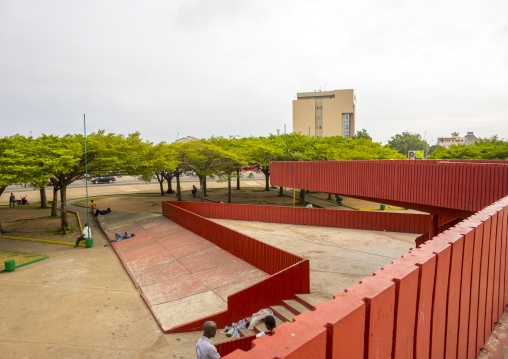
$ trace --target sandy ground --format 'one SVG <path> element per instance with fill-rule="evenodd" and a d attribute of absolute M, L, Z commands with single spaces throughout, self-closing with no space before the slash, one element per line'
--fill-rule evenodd
<path fill-rule="evenodd" d="M 74 242 L 80 233 L 77 215 L 71 212 L 68 213 L 68 220 L 70 231 L 66 236 L 62 236 L 59 231 L 60 225 L 60 217 L 50 217 L 51 212 L 50 208 L 44 209 L 33 206 L 28 207 L 18 207 L 11 209 L 4 209 L 0 210 L 0 221 L 3 235 L 5 236 L 40 239 L 67 242 Z"/>

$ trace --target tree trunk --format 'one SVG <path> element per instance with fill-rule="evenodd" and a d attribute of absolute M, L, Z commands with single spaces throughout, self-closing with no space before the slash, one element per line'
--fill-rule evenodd
<path fill-rule="evenodd" d="M 199 178 L 200 183 L 200 187 L 201 191 L 200 192 L 200 198 L 201 202 L 204 202 L 204 187 L 206 183 L 206 176 L 204 179 L 202 176 L 198 176 Z"/>
<path fill-rule="evenodd" d="M 203 177 L 203 184 L 202 191 L 202 195 L 206 197 L 207 195 L 206 191 L 207 189 L 207 181 L 206 177 L 207 176 Z"/>
<path fill-rule="evenodd" d="M 6 188 L 6 186 L 0 186 L 0 196 L 1 196 Z"/>
<path fill-rule="evenodd" d="M 173 193 L 174 193 L 172 189 L 172 180 L 173 176 L 168 176 L 166 179 L 168 184 L 167 187 L 167 192 L 168 194 Z"/>
<path fill-rule="evenodd" d="M 228 174 L 228 203 L 231 203 L 231 174 Z"/>
<path fill-rule="evenodd" d="M 177 188 L 177 199 L 178 201 L 182 201 L 181 193 L 180 182 L 180 174 L 181 173 L 177 172 L 176 180 Z"/>
<path fill-rule="evenodd" d="M 40 189 L 40 195 L 41 199 L 40 204 L 41 202 L 40 207 L 43 208 L 47 208 L 47 200 L 45 188 L 41 188 L 43 189 Z"/>
<path fill-rule="evenodd" d="M 156 176 L 159 183 L 160 187 L 161 196 L 164 196 L 164 191 L 163 186 L 164 178 L 161 173 L 160 175 L 157 171 L 156 174 Z"/>
<path fill-rule="evenodd" d="M 328 193 L 328 198 L 326 199 L 331 200 L 332 198 L 332 194 L 330 193 Z"/>
<path fill-rule="evenodd" d="M 279 188 L 279 197 L 282 197 L 283 196 L 283 192 L 284 188 L 282 186 L 280 187 Z"/>
<path fill-rule="evenodd" d="M 237 177 L 237 186 L 236 190 L 240 190 L 240 168 L 238 168 L 236 169 Z"/>
<path fill-rule="evenodd" d="M 51 215 L 52 217 L 56 217 L 58 216 L 57 212 L 58 194 L 58 188 L 59 187 L 55 186 L 53 188 L 53 198 L 51 210 Z"/>
<path fill-rule="evenodd" d="M 67 216 L 66 197 L 66 186 L 61 186 L 60 190 L 61 206 L 61 228 L 63 231 L 66 226 L 67 222 Z"/>
<path fill-rule="evenodd" d="M 304 204 L 305 202 L 305 190 L 301 189 L 300 191 L 299 198 L 299 204 Z"/>
<path fill-rule="evenodd" d="M 261 170 L 265 176 L 265 191 L 269 191 L 269 180 L 270 174 L 269 169 L 265 169 L 261 168 Z"/>

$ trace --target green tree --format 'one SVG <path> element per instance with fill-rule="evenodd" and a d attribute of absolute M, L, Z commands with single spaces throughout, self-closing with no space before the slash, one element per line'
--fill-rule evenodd
<path fill-rule="evenodd" d="M 191 142 L 179 143 L 174 143 L 173 146 L 177 154 L 177 160 L 184 165 L 186 169 L 194 171 L 199 178 L 201 190 L 201 199 L 202 203 L 206 194 L 206 177 L 213 174 L 223 165 L 224 159 L 230 156 L 228 152 L 213 144 L 202 141 L 189 141 Z"/>
<path fill-rule="evenodd" d="M 127 136 L 112 133 L 106 134 L 103 130 L 89 135 L 86 140 L 87 152 L 88 171 L 94 175 L 117 174 L 128 174 L 137 175 L 142 171 L 142 177 L 148 177 L 147 170 L 151 168 L 145 163 L 150 145 L 141 140 L 138 133 L 134 133 Z M 60 156 L 59 166 L 51 179 L 60 191 L 61 209 L 61 227 L 64 228 L 67 220 L 66 190 L 68 185 L 85 175 L 85 137 L 80 134 L 73 134 L 54 139 L 54 146 L 49 149 L 56 156 Z"/>
<path fill-rule="evenodd" d="M 217 173 L 218 178 L 218 182 L 228 182 L 228 196 L 227 203 L 231 203 L 231 182 L 232 178 L 236 178 L 239 174 L 236 170 L 246 164 L 246 162 L 241 160 L 240 159 L 245 148 L 241 145 L 241 142 L 233 137 L 228 138 L 220 137 L 212 137 L 202 142 L 214 145 L 220 148 L 224 151 L 222 154 L 221 164 L 216 168 L 221 172 Z"/>
<path fill-rule="evenodd" d="M 429 147 L 427 142 L 422 139 L 420 134 L 411 133 L 407 131 L 405 131 L 400 134 L 397 134 L 391 137 L 391 138 L 388 142 L 388 147 L 396 150 L 400 153 L 407 157 L 408 151 L 417 150 L 424 150 L 426 154 Z"/>
<path fill-rule="evenodd" d="M 363 129 L 359 131 L 351 138 L 354 139 L 364 139 L 372 141 L 372 138 L 368 133 L 366 129 Z"/>
<path fill-rule="evenodd" d="M 27 149 L 28 149 L 31 138 L 27 138 L 18 134 L 13 136 L 5 137 L 0 139 L 0 197 L 7 186 L 18 183 L 18 184 L 22 184 L 28 181 L 30 174 L 34 169 L 27 159 L 29 157 Z"/>
<path fill-rule="evenodd" d="M 480 139 L 473 145 L 466 146 L 465 144 L 461 144 L 453 145 L 448 148 L 442 147 L 437 148 L 432 154 L 431 159 L 481 159 L 486 160 L 493 159 L 504 160 L 508 159 L 508 143 L 506 140 L 500 139 L 496 136 L 492 136 L 491 138 L 486 138 Z"/>

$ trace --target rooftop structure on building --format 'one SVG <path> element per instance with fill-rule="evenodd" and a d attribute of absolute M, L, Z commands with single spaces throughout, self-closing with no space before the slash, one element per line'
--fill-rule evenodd
<path fill-rule="evenodd" d="M 185 136 L 187 137 L 183 137 L 176 140 L 175 142 L 181 142 L 181 143 L 193 141 L 198 141 L 201 139 L 196 137 L 190 136 Z"/>
<path fill-rule="evenodd" d="M 438 137 L 437 141 L 437 145 L 447 148 L 451 146 L 451 145 L 455 145 L 459 144 L 469 146 L 467 145 L 472 145 L 479 139 L 472 133 L 474 132 L 467 132 L 466 136 L 464 137 L 459 137 L 459 133 L 455 132 L 453 132 L 451 137 L 446 138 L 444 137 Z"/>
<path fill-rule="evenodd" d="M 345 90 L 320 91 L 297 93 L 297 99 L 293 101 L 293 132 L 300 133 L 316 137 L 336 136 L 353 137 L 355 133 L 355 110 L 356 98 L 353 89 L 343 89 Z"/>

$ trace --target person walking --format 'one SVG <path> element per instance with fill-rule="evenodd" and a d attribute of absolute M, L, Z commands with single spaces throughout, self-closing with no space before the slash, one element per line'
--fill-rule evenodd
<path fill-rule="evenodd" d="M 75 247 L 78 247 L 81 240 L 85 239 L 90 238 L 89 235 L 89 228 L 87 223 L 83 229 L 83 233 L 82 236 L 78 237 L 76 243 L 75 242 Z M 91 236 L 91 233 L 90 234 Z"/>
<path fill-rule="evenodd" d="M 218 353 L 216 348 L 210 340 L 212 338 L 215 336 L 217 329 L 216 323 L 212 321 L 206 321 L 203 326 L 203 334 L 198 340 L 196 345 L 196 349 L 197 359 L 219 359 L 220 357 L 219 353 Z"/>
<path fill-rule="evenodd" d="M 15 196 L 13 194 L 12 192 L 9 198 L 9 208 L 14 207 L 15 200 Z"/>

